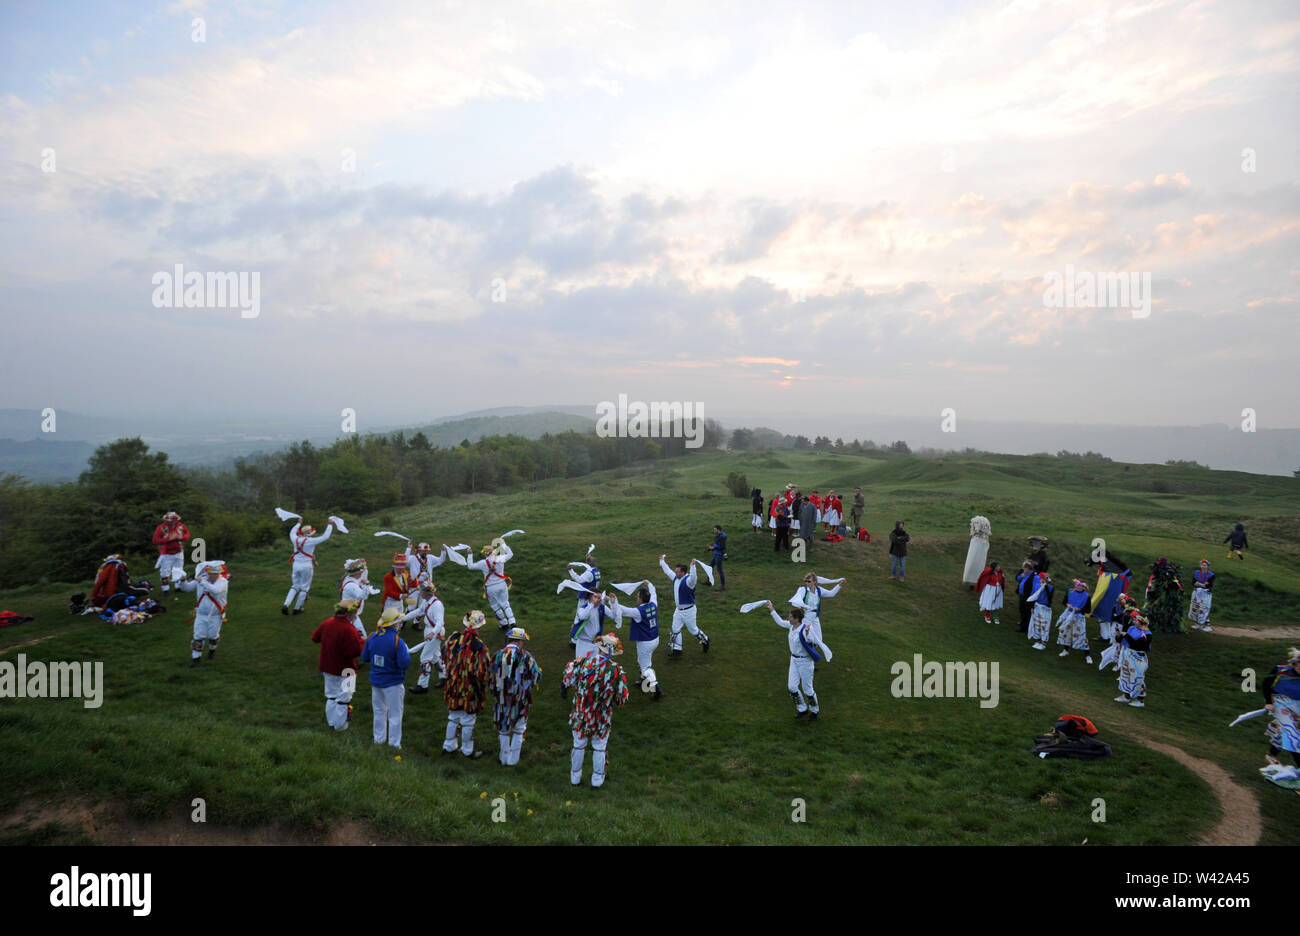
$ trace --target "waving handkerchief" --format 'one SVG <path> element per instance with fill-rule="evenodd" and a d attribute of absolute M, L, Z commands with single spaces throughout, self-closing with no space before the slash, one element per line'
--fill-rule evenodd
<path fill-rule="evenodd" d="M 409 542 L 409 537 L 397 532 L 391 531 L 379 531 L 373 534 L 374 537 L 387 536 L 395 537 Z"/>
<path fill-rule="evenodd" d="M 1112 644 L 1103 651 L 1100 658 L 1100 662 L 1098 666 L 1099 671 L 1115 663 L 1117 655 L 1117 646 Z"/>
<path fill-rule="evenodd" d="M 523 534 L 526 532 L 521 529 L 515 529 L 501 535 L 500 539 L 504 539 L 517 534 Z"/>
<path fill-rule="evenodd" d="M 332 522 L 339 531 L 346 534 L 350 532 L 341 517 L 330 515 L 327 519 Z"/>
<path fill-rule="evenodd" d="M 705 574 L 711 586 L 714 584 L 714 576 L 711 567 L 702 563 L 697 559 L 693 559 L 692 562 L 696 563 Z"/>
<path fill-rule="evenodd" d="M 590 555 L 594 553 L 595 546 L 594 542 L 588 546 L 587 554 Z"/>
<path fill-rule="evenodd" d="M 467 567 L 468 561 L 466 557 L 455 551 L 455 548 L 448 548 L 447 553 L 447 559 L 463 567 Z"/>
<path fill-rule="evenodd" d="M 291 519 L 301 519 L 301 514 L 293 513 L 278 507 L 275 507 L 275 512 L 280 520 L 283 521 Z"/>
<path fill-rule="evenodd" d="M 845 581 L 847 580 L 843 578 L 832 579 L 817 575 L 816 577 L 818 584 L 827 585 L 834 584 Z"/>
<path fill-rule="evenodd" d="M 596 594 L 589 589 L 575 581 L 571 580 L 566 580 L 559 583 L 557 587 L 556 594 L 560 594 L 565 589 L 582 592 L 589 594 Z"/>
<path fill-rule="evenodd" d="M 751 602 L 744 604 L 739 608 L 740 613 L 749 613 L 767 604 L 767 600 L 758 600 L 760 601 Z"/>
<path fill-rule="evenodd" d="M 633 595 L 636 589 L 641 585 L 641 581 L 636 582 L 622 583 L 610 583 L 612 587 L 629 596 Z"/>

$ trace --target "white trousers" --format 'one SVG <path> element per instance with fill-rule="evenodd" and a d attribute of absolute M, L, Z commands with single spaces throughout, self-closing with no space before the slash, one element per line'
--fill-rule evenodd
<path fill-rule="evenodd" d="M 814 661 L 809 657 L 796 657 L 791 655 L 788 676 L 788 689 L 795 703 L 797 712 L 810 711 L 814 713 L 819 712 L 819 704 L 813 688 L 814 670 Z"/>
<path fill-rule="evenodd" d="M 593 751 L 593 771 L 591 782 L 593 788 L 599 787 L 605 782 L 606 764 L 606 750 L 609 737 L 608 732 L 605 736 L 588 739 L 574 730 L 573 734 L 573 749 L 571 755 L 571 785 L 581 785 L 586 752 L 589 740 Z"/>
<path fill-rule="evenodd" d="M 693 635 L 699 636 L 700 630 L 696 623 L 696 605 L 688 608 L 678 608 L 674 610 L 671 629 L 671 649 L 676 650 L 682 650 L 681 632 L 683 627 Z"/>
<path fill-rule="evenodd" d="M 314 563 L 307 559 L 295 558 L 292 564 L 291 585 L 284 601 L 284 606 L 289 606 L 296 596 L 296 603 L 293 607 L 301 609 L 307 598 L 314 574 Z"/>
<path fill-rule="evenodd" d="M 210 646 L 214 644 L 219 640 L 222 621 L 219 613 L 215 612 L 196 616 L 193 623 L 193 633 L 192 656 L 197 657 L 201 655 L 201 649 L 197 645 L 206 639 Z M 204 603 L 210 607 L 212 606 L 206 602 Z"/>
<path fill-rule="evenodd" d="M 509 603 L 509 588 L 504 582 L 495 582 L 485 588 L 486 597 L 492 610 L 498 618 L 499 624 L 514 627 L 516 623 L 514 615 Z"/>
<path fill-rule="evenodd" d="M 437 665 L 441 678 L 445 678 L 445 667 L 441 658 L 441 640 L 431 637 L 432 629 L 427 629 L 424 635 L 426 641 L 420 656 L 420 670 L 417 684 L 423 688 L 428 688 L 433 667 Z"/>
<path fill-rule="evenodd" d="M 331 727 L 338 731 L 346 730 L 348 726 L 348 704 L 352 697 L 352 692 L 343 690 L 343 677 L 326 673 L 321 673 L 324 678 L 325 710 L 327 722 Z"/>
<path fill-rule="evenodd" d="M 527 723 L 527 717 L 525 716 L 517 719 L 513 726 L 507 731 L 499 731 L 499 741 L 500 749 L 499 760 L 502 765 L 509 766 L 517 765 L 526 735 Z"/>
<path fill-rule="evenodd" d="M 184 552 L 179 552 L 174 554 L 166 554 L 160 555 L 160 560 L 157 566 L 160 572 L 162 591 L 166 592 L 175 571 L 183 571 L 184 563 Z"/>
<path fill-rule="evenodd" d="M 643 679 L 647 671 L 653 668 L 653 662 L 652 657 L 659 644 L 659 638 L 657 637 L 649 641 L 635 641 L 638 666 Z M 651 686 L 652 691 L 655 686 Z"/>
<path fill-rule="evenodd" d="M 399 750 L 401 746 L 402 723 L 405 691 L 405 685 L 400 683 L 393 686 L 383 688 L 372 686 L 373 730 L 375 743 L 380 744 L 386 742 Z"/>
<path fill-rule="evenodd" d="M 459 710 L 451 710 L 448 714 L 448 721 L 443 750 L 450 752 L 458 749 L 457 735 L 459 731 L 459 747 L 462 754 L 469 757 L 474 751 L 474 728 L 477 717 L 477 713 L 469 713 Z"/>
<path fill-rule="evenodd" d="M 580 660 L 584 658 L 595 651 L 596 647 L 594 642 L 582 636 L 578 636 L 575 640 L 575 660 Z"/>

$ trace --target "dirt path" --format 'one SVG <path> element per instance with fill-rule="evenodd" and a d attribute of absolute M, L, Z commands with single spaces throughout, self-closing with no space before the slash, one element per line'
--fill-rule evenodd
<path fill-rule="evenodd" d="M 0 655 L 25 648 L 53 638 L 55 635 L 48 635 L 36 638 L 1 649 L 0 650 Z"/>
<path fill-rule="evenodd" d="M 1258 802 L 1254 795 L 1235 781 L 1223 768 L 1213 762 L 1192 756 L 1181 749 L 1152 739 L 1140 734 L 1133 734 L 1134 738 L 1145 746 L 1172 758 L 1199 776 L 1211 787 L 1223 810 L 1223 815 L 1218 824 L 1202 835 L 1199 845 L 1257 845 L 1263 831 Z"/>
<path fill-rule="evenodd" d="M 1261 640 L 1300 640 L 1300 626 L 1286 626 L 1262 628 L 1248 628 L 1214 625 L 1213 635 L 1221 635 Z"/>

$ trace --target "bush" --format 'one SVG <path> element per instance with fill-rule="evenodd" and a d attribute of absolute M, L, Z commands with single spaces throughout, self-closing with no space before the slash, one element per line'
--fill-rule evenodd
<path fill-rule="evenodd" d="M 726 485 L 734 497 L 741 498 L 749 498 L 752 490 L 744 474 L 736 472 L 730 472 L 727 477 L 726 481 Z"/>

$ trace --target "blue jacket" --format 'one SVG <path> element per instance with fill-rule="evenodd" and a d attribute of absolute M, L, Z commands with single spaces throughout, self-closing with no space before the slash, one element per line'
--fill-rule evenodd
<path fill-rule="evenodd" d="M 405 673 L 411 662 L 409 650 L 397 634 L 396 628 L 382 634 L 376 632 L 367 637 L 360 659 L 370 664 L 369 678 L 372 685 L 378 688 L 386 688 L 404 683 Z"/>
<path fill-rule="evenodd" d="M 715 559 L 721 559 L 725 556 L 727 534 L 722 532 L 716 536 L 711 548 Z"/>

